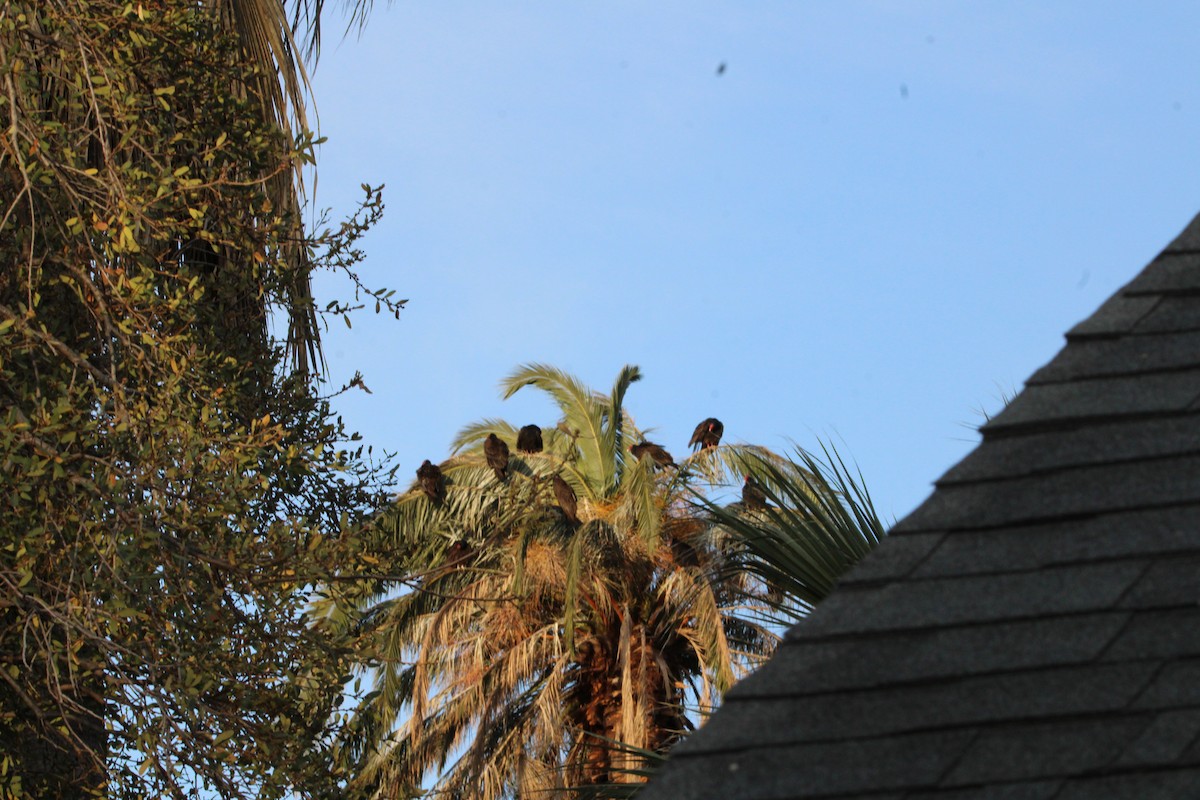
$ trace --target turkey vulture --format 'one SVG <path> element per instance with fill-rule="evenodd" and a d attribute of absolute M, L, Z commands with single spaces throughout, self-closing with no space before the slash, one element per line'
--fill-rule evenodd
<path fill-rule="evenodd" d="M 767 501 L 766 496 L 762 488 L 752 476 L 747 474 L 742 492 L 742 502 L 748 510 L 757 511 L 765 511 L 770 507 Z"/>
<path fill-rule="evenodd" d="M 560 475 L 554 474 L 553 479 L 553 484 L 555 495 L 559 505 L 569 522 L 573 525 L 579 525 L 579 520 L 577 514 L 577 498 L 575 492 Z"/>
<path fill-rule="evenodd" d="M 717 418 L 707 418 L 697 425 L 688 445 L 696 449 L 703 449 L 717 446 L 723 434 L 723 425 Z"/>
<path fill-rule="evenodd" d="M 670 454 L 664 448 L 657 444 L 643 440 L 640 444 L 633 445 L 630 449 L 631 454 L 636 458 L 641 459 L 644 455 L 648 455 L 660 466 L 664 466 L 677 467 Z"/>
<path fill-rule="evenodd" d="M 508 472 L 509 450 L 508 445 L 493 433 L 489 433 L 484 442 L 483 447 L 487 463 L 494 471 L 498 480 L 503 481 L 507 479 Z"/>
<path fill-rule="evenodd" d="M 444 564 L 449 567 L 452 566 L 460 566 L 473 554 L 473 549 L 470 544 L 461 539 L 457 539 L 447 549 Z"/>
<path fill-rule="evenodd" d="M 445 497 L 445 486 L 444 477 L 439 467 L 433 464 L 427 458 L 416 472 L 421 487 L 427 496 L 436 503 L 441 503 Z"/>
<path fill-rule="evenodd" d="M 517 450 L 528 453 L 537 453 L 542 451 L 543 447 L 542 432 L 539 426 L 532 423 L 521 428 L 518 434 L 517 443 Z"/>

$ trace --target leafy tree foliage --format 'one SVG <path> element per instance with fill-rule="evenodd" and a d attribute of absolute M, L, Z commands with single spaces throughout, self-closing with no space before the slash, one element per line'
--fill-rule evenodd
<path fill-rule="evenodd" d="M 519 426 L 491 418 L 466 427 L 453 442 L 457 454 L 440 466 L 447 487 L 443 498 L 415 486 L 384 509 L 366 535 L 376 573 L 374 581 L 334 583 L 321 607 L 330 630 L 354 644 L 373 692 L 356 710 L 342 745 L 358 786 L 384 798 L 416 793 L 431 774 L 439 774 L 433 796 L 473 798 L 560 796 L 569 790 L 637 780 L 645 754 L 662 753 L 687 730 L 695 710 L 712 707 L 735 680 L 771 654 L 777 640 L 773 606 L 788 606 L 777 585 L 749 566 L 758 557 L 695 500 L 737 482 L 749 468 L 777 495 L 780 482 L 803 483 L 802 466 L 759 447 L 733 444 L 704 449 L 672 467 L 657 463 L 625 405 L 626 390 L 641 377 L 637 367 L 625 367 L 609 393 L 594 392 L 565 372 L 536 363 L 519 369 L 502 383 L 506 397 L 529 385 L 548 393 L 561 410 L 561 420 L 543 427 L 544 450 L 532 453 L 517 448 Z M 508 468 L 501 473 L 488 460 L 490 433 L 509 447 Z M 574 514 L 562 508 L 572 493 L 577 498 Z M 555 491 L 556 477 L 570 486 L 570 494 Z M 734 515 L 755 515 L 738 505 Z"/>
<path fill-rule="evenodd" d="M 0 379 L 0 793 L 5 796 L 270 797 L 335 792 L 339 776 L 329 767 L 330 707 L 340 701 L 347 656 L 313 628 L 305 614 L 311 588 L 354 561 L 352 539 L 339 534 L 377 501 L 385 475 L 343 429 L 305 371 L 316 354 L 316 314 L 306 288 L 312 268 L 348 269 L 360 256 L 354 241 L 381 213 L 379 194 L 371 189 L 361 212 L 336 231 L 307 237 L 290 197 L 297 169 L 311 157 L 311 134 L 288 135 L 264 87 L 277 86 L 275 73 L 259 69 L 223 15 L 253 3 L 198 3 L 187 0 L 9 0 L 0 8 Z M 271 330 L 287 328 L 292 358 Z"/>

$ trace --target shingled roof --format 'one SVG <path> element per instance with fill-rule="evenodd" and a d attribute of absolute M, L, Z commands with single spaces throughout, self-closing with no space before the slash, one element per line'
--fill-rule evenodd
<path fill-rule="evenodd" d="M 1067 335 L 1066 346 L 983 431 L 982 444 L 938 481 L 934 493 L 841 582 L 833 594 L 787 636 L 773 660 L 734 689 L 709 723 L 677 749 L 639 800 L 871 798 L 875 800 L 1076 800 L 1200 797 L 1200 216 L 1139 275 Z"/>

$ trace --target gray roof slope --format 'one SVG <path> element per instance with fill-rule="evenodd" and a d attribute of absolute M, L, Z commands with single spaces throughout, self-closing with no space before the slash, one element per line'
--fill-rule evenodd
<path fill-rule="evenodd" d="M 803 622 L 791 630 L 772 661 L 734 689 L 711 722 L 681 745 L 639 798 L 951 800 L 1090 800 L 1200 797 L 1200 223 L 1200 216 L 1142 272 L 1067 336 L 1067 345 L 983 431 L 981 446 L 937 481 L 936 490 Z"/>

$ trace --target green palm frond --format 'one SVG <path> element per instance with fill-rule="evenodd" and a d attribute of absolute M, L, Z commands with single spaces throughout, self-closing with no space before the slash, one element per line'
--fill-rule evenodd
<path fill-rule="evenodd" d="M 625 765 L 615 771 L 619 780 L 596 785 L 572 786 L 565 790 L 573 800 L 633 800 L 644 785 L 666 761 L 666 755 L 650 749 L 633 746 L 619 740 L 592 734 L 589 739 L 596 744 L 608 750 L 616 756 L 613 760 Z"/>
<path fill-rule="evenodd" d="M 662 492 L 651 459 L 635 460 L 626 467 L 624 476 L 621 509 L 625 517 L 619 520 L 633 530 L 637 530 L 647 546 L 652 546 L 660 537 L 663 510 L 660 505 Z"/>
<path fill-rule="evenodd" d="M 783 462 L 743 452 L 735 462 L 758 479 L 771 506 L 765 511 L 749 511 L 739 502 L 723 507 L 704 497 L 698 498 L 718 524 L 746 548 L 747 557 L 730 563 L 726 570 L 750 570 L 782 595 L 774 607 L 792 620 L 802 617 L 831 591 L 839 577 L 874 548 L 885 534 L 885 527 L 876 513 L 861 476 L 852 474 L 834 448 L 822 443 L 824 460 L 797 447 L 794 456 Z"/>
<path fill-rule="evenodd" d="M 605 465 L 609 472 L 609 485 L 605 487 L 605 497 L 610 496 L 616 492 L 621 480 L 621 468 L 627 422 L 624 410 L 624 397 L 630 386 L 642 377 L 639 367 L 632 365 L 625 365 L 622 369 L 613 386 L 608 404 L 604 409 L 605 416 L 602 451 L 612 461 Z"/>
<path fill-rule="evenodd" d="M 599 396 L 574 377 L 552 366 L 535 363 L 521 366 L 501 382 L 502 396 L 507 399 L 526 386 L 535 386 L 550 395 L 560 407 L 568 435 L 577 437 L 576 445 L 580 451 L 579 472 L 588 486 L 588 494 L 598 498 L 607 498 L 611 496 L 618 482 L 616 444 L 621 438 L 621 430 L 625 423 L 623 412 L 616 403 L 622 402 L 628 386 L 641 378 L 640 370 L 635 366 L 626 366 L 619 375 L 609 398 Z"/>
<path fill-rule="evenodd" d="M 594 400 L 594 393 L 576 378 L 556 368 L 545 364 L 533 363 L 518 367 L 514 372 L 501 381 L 502 399 L 509 399 L 525 386 L 534 386 L 550 394 L 573 427 L 585 430 L 593 441 L 601 440 L 601 417 L 600 410 Z"/>
<path fill-rule="evenodd" d="M 470 424 L 461 429 L 451 442 L 451 454 L 456 454 L 466 448 L 481 445 L 483 441 L 490 433 L 494 433 L 508 445 L 513 452 L 513 455 L 517 455 L 515 451 L 518 429 L 506 421 L 493 418 L 486 418 Z"/>
<path fill-rule="evenodd" d="M 711 485 L 740 485 L 745 475 L 750 474 L 763 481 L 772 481 L 772 472 L 764 467 L 771 465 L 784 472 L 799 465 L 789 464 L 787 459 L 762 446 L 732 443 L 702 449 L 679 462 L 682 473 L 695 472 Z"/>

